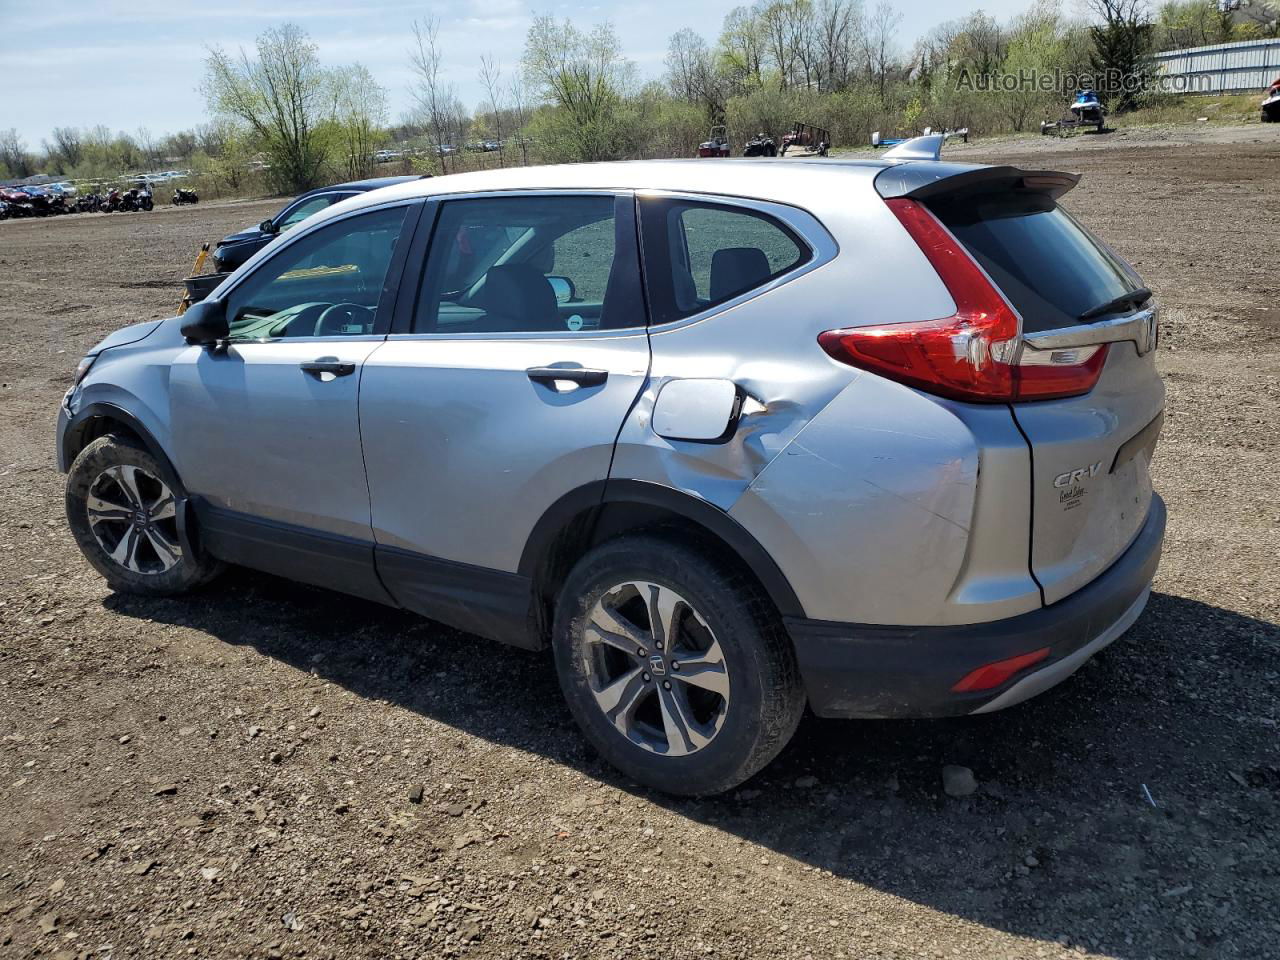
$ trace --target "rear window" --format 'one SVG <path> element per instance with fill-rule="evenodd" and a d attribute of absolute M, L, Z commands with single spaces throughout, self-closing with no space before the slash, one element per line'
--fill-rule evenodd
<path fill-rule="evenodd" d="M 1081 226 L 1051 198 L 1042 194 L 949 196 L 930 203 L 929 207 L 985 269 L 1023 318 L 1025 332 L 1038 332 L 1073 325 L 1088 311 L 1142 286 L 1132 269 Z"/>

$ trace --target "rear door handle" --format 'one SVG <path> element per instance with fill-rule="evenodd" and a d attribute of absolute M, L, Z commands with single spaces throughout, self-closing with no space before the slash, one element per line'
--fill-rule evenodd
<path fill-rule="evenodd" d="M 353 362 L 341 361 L 335 357 L 329 356 L 301 363 L 300 368 L 304 371 L 318 377 L 322 374 L 327 373 L 340 377 L 352 374 L 355 370 L 357 365 Z"/>
<path fill-rule="evenodd" d="M 569 381 L 585 387 L 597 386 L 606 383 L 609 371 L 597 369 L 589 369 L 578 367 L 551 367 L 532 367 L 527 369 L 526 373 L 530 380 L 550 385 L 557 381 Z"/>

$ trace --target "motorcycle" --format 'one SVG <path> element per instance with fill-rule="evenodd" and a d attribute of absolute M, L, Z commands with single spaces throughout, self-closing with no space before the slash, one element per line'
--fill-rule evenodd
<path fill-rule="evenodd" d="M 199 200 L 198 196 L 194 190 L 176 188 L 171 201 L 174 206 L 188 204 L 198 204 Z"/>
<path fill-rule="evenodd" d="M 108 213 L 116 212 L 122 209 L 122 204 L 123 200 L 122 195 L 118 189 L 111 189 L 102 202 L 101 207 L 102 211 Z"/>

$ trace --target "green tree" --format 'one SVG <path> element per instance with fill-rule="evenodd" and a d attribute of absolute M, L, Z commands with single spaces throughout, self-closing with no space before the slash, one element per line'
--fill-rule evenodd
<path fill-rule="evenodd" d="M 279 189 L 294 193 L 317 185 L 327 158 L 320 127 L 329 118 L 327 94 L 331 88 L 328 76 L 319 63 L 316 46 L 301 27 L 288 23 L 261 33 L 256 42 L 256 59 L 242 49 L 237 59 L 217 47 L 209 47 L 203 90 L 215 115 L 236 121 L 251 132 L 270 162 L 269 180 Z"/>
<path fill-rule="evenodd" d="M 525 73 L 532 86 L 538 90 L 544 102 L 558 108 L 555 112 L 536 117 L 541 135 L 549 140 L 560 160 L 587 161 L 618 159 L 627 154 L 618 146 L 623 127 L 621 114 L 627 89 L 632 80 L 633 66 L 622 56 L 620 42 L 611 24 L 604 24 L 584 33 L 567 20 L 560 23 L 546 15 L 535 18 L 527 36 L 523 62 Z"/>
<path fill-rule="evenodd" d="M 1154 29 L 1145 0 L 1089 0 L 1089 8 L 1103 21 L 1101 25 L 1092 26 L 1090 31 L 1094 47 L 1091 63 L 1097 92 L 1113 112 L 1121 112 L 1136 107 L 1154 72 L 1152 56 Z"/>
<path fill-rule="evenodd" d="M 375 80 L 369 70 L 360 63 L 332 71 L 333 96 L 334 100 L 333 119 L 337 148 L 346 175 L 350 180 L 371 177 L 375 163 L 373 155 L 376 147 L 384 140 L 387 117 L 387 92 Z"/>

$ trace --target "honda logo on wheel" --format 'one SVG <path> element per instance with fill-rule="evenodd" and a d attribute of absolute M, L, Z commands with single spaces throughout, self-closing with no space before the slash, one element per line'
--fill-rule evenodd
<path fill-rule="evenodd" d="M 658 655 L 650 656 L 650 664 L 651 670 L 654 675 L 665 675 L 666 671 L 665 663 L 662 656 Z"/>

